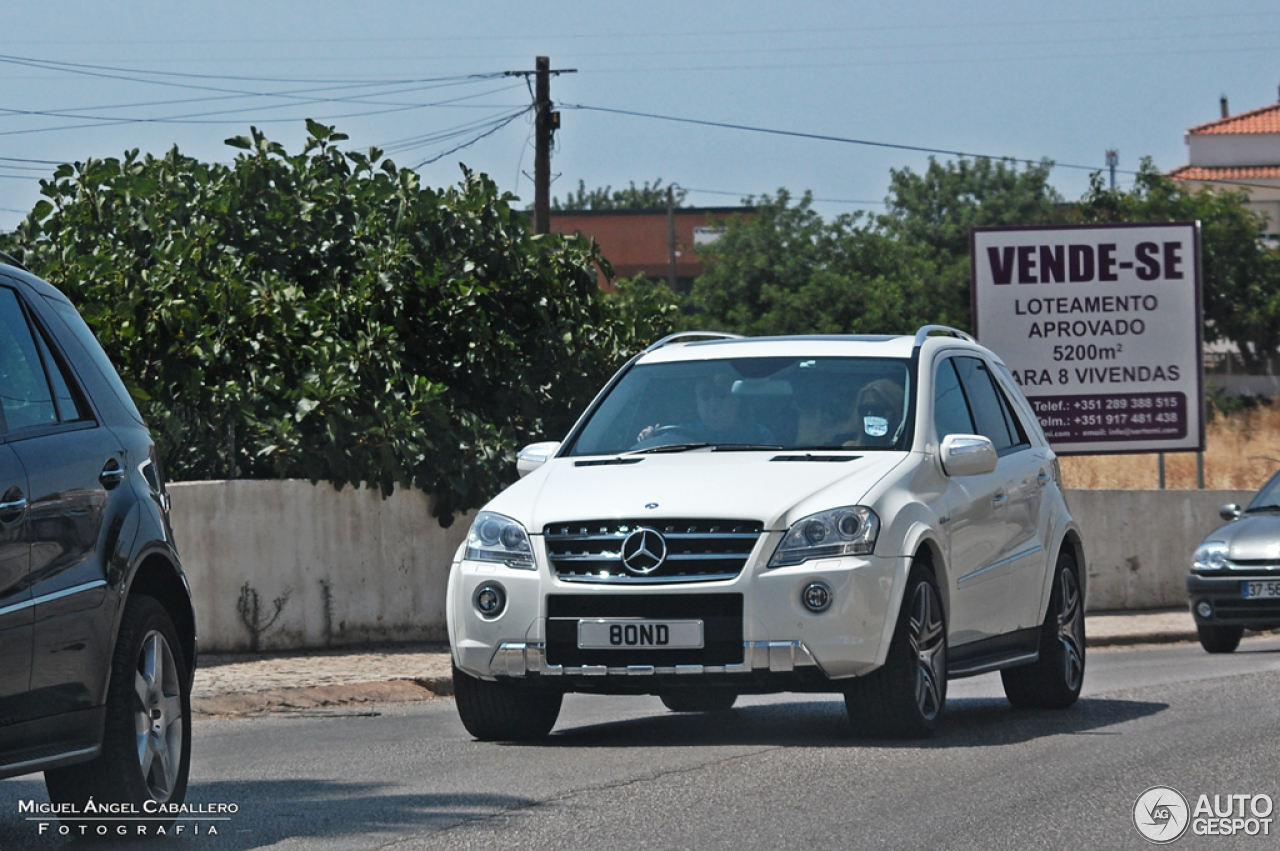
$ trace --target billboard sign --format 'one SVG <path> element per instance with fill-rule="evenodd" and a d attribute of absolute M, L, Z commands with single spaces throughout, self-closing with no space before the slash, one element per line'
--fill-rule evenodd
<path fill-rule="evenodd" d="M 1198 222 L 1185 223 L 982 228 L 971 229 L 973 324 L 978 341 L 1001 357 L 1026 395 L 1055 451 L 1061 455 L 1203 450 L 1204 444 L 1200 246 Z"/>

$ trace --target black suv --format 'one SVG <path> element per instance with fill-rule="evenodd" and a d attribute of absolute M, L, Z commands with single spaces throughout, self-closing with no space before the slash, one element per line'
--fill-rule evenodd
<path fill-rule="evenodd" d="M 11 258 L 0 254 L 0 778 L 44 771 L 51 802 L 82 807 L 86 801 L 131 803 L 140 813 L 153 802 L 180 803 L 185 795 L 191 741 L 189 695 L 197 655 L 192 599 L 171 537 L 167 497 L 151 435 L 107 357 L 72 303 L 53 287 L 25 271 Z"/>

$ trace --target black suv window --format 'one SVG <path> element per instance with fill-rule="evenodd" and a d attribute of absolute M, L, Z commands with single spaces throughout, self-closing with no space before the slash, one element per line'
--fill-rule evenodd
<path fill-rule="evenodd" d="M 971 405 L 978 429 L 978 433 L 991 439 L 998 453 L 1004 454 L 1009 451 L 1029 444 L 1024 432 L 985 363 L 976 358 L 956 357 L 954 362 Z"/>
<path fill-rule="evenodd" d="M 42 365 L 36 342 L 14 291 L 6 287 L 0 287 L 0 389 L 0 407 L 3 411 L 6 430 L 56 424 L 58 417 L 51 389 Z"/>

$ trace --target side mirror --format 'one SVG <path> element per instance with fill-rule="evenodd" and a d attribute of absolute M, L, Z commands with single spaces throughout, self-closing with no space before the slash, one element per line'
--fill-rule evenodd
<path fill-rule="evenodd" d="M 1231 521 L 1239 518 L 1242 512 L 1240 506 L 1234 503 L 1223 505 L 1219 510 L 1219 514 L 1222 519 L 1226 521 Z"/>
<path fill-rule="evenodd" d="M 949 476 L 964 476 L 983 475 L 995 471 L 998 463 L 998 457 L 992 441 L 987 437 L 976 435 L 953 434 L 945 437 L 941 445 L 940 458 L 945 473 Z"/>
<path fill-rule="evenodd" d="M 559 441 L 533 443 L 526 446 L 519 451 L 517 457 L 517 471 L 521 477 L 539 468 L 555 455 L 561 445 Z"/>

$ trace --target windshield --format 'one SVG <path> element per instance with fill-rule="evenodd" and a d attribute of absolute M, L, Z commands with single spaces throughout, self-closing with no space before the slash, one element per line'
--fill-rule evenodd
<path fill-rule="evenodd" d="M 1280 473 L 1277 473 L 1262 487 L 1249 504 L 1245 511 L 1263 510 L 1280 508 Z"/>
<path fill-rule="evenodd" d="M 567 454 L 573 456 L 691 449 L 709 447 L 720 450 L 807 449 L 901 450 L 906 442 L 910 398 L 909 361 L 893 359 L 773 357 L 671 362 L 636 366 L 627 372 L 591 415 Z"/>

